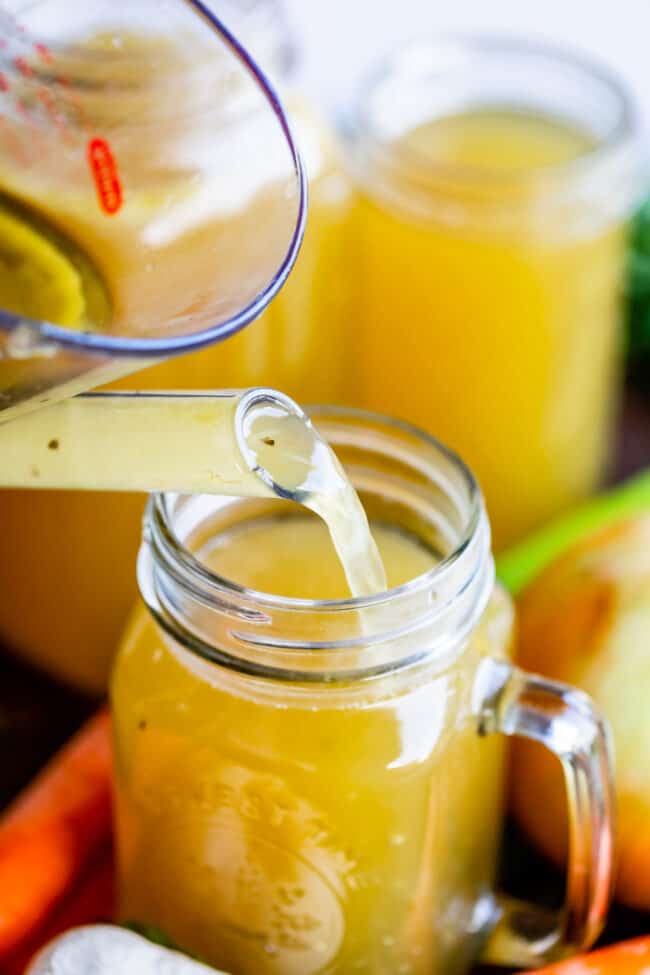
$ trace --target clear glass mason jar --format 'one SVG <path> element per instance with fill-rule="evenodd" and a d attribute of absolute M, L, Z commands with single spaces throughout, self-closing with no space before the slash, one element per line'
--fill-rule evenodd
<path fill-rule="evenodd" d="M 362 86 L 348 122 L 349 160 L 358 191 L 351 221 L 355 263 L 352 346 L 355 368 L 345 401 L 401 416 L 436 434 L 468 460 L 482 485 L 498 550 L 594 490 L 606 469 L 620 384 L 621 324 L 628 218 L 640 195 L 641 163 L 635 109 L 618 79 L 596 64 L 568 53 L 514 39 L 461 37 L 415 43 L 395 51 Z"/>
<path fill-rule="evenodd" d="M 332 133 L 314 111 L 288 86 L 292 52 L 279 0 L 214 0 L 212 8 L 250 49 L 273 79 L 285 80 L 286 99 L 310 178 L 310 213 L 303 247 L 290 279 L 266 312 L 239 334 L 213 348 L 174 359 L 118 383 L 118 388 L 243 388 L 254 385 L 273 385 L 301 400 L 340 400 L 342 364 L 340 354 L 344 304 L 343 229 L 349 194 Z M 16 652 L 68 682 L 95 693 L 104 689 L 114 648 L 136 592 L 132 567 L 136 559 L 144 499 L 138 495 L 73 492 L 0 492 L 0 529 L 3 539 L 3 558 L 0 564 L 0 641 Z M 143 255 L 124 251 L 121 239 L 112 250 L 110 239 L 104 241 L 98 259 L 110 261 L 107 278 L 114 278 L 118 289 L 128 287 L 130 265 Z M 77 237 L 95 253 L 96 229 L 79 216 Z M 171 268 L 165 285 L 173 292 L 183 287 L 178 264 Z M 260 144 L 251 148 L 264 153 L 264 127 L 260 128 Z M 145 290 L 140 276 L 137 282 L 138 296 Z M 173 113 L 173 102 L 165 103 Z"/>
<path fill-rule="evenodd" d="M 524 966 L 587 946 L 599 932 L 608 905 L 611 877 L 611 788 L 606 733 L 585 694 L 523 673 L 509 663 L 513 606 L 495 582 L 488 523 L 476 482 L 460 460 L 434 440 L 405 424 L 343 409 L 322 409 L 312 416 L 347 468 L 372 519 L 410 533 L 439 558 L 432 570 L 386 593 L 358 600 L 320 601 L 284 598 L 235 584 L 209 570 L 205 554 L 255 519 L 290 518 L 285 502 L 163 495 L 151 497 L 137 571 L 144 602 L 125 633 L 112 681 L 116 766 L 116 805 L 121 917 L 163 929 L 176 943 L 235 975 L 298 975 L 401 972 L 419 975 L 462 972 L 476 958 Z M 559 918 L 495 894 L 494 877 L 502 817 L 503 735 L 522 735 L 543 742 L 564 766 L 571 822 L 567 905 Z M 265 551 L 264 558 L 282 561 L 286 553 Z"/>

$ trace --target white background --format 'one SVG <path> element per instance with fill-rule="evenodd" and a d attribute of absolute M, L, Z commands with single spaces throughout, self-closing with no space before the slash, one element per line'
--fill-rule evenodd
<path fill-rule="evenodd" d="M 650 0 L 285 0 L 287 10 L 304 55 L 301 73 L 306 87 L 329 107 L 340 105 L 368 64 L 386 50 L 403 40 L 438 31 L 463 30 L 484 30 L 554 40 L 599 57 L 617 69 L 633 89 L 641 106 L 646 132 L 650 131 Z"/>

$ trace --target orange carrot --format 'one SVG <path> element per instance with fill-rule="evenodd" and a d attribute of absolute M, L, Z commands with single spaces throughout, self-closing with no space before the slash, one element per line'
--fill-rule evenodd
<path fill-rule="evenodd" d="M 110 837 L 111 811 L 111 755 L 108 713 L 102 711 L 88 722 L 50 762 L 0 818 L 0 958 L 6 955 L 38 929 L 55 907 L 70 890 L 90 859 Z"/>
<path fill-rule="evenodd" d="M 51 940 L 68 929 L 80 925 L 93 923 L 112 921 L 114 906 L 114 864 L 111 850 L 108 848 L 81 879 L 72 892 L 41 928 L 6 959 L 2 963 L 2 975 L 22 975 L 34 955 Z"/>
<path fill-rule="evenodd" d="M 641 975 L 650 968 L 650 937 L 644 936 L 607 947 L 536 970 L 535 975 Z"/>

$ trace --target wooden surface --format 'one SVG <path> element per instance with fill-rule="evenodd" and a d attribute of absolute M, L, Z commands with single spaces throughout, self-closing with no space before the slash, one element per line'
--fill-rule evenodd
<path fill-rule="evenodd" d="M 0 766 L 0 807 L 8 802 L 81 722 L 97 703 L 70 692 L 41 676 L 4 654 L 0 653 L 0 744 L 3 748 Z M 506 825 L 501 868 L 501 883 L 510 893 L 549 905 L 559 904 L 562 898 L 563 880 L 530 846 L 511 822 Z M 620 426 L 612 480 L 616 480 L 650 464 L 650 402 L 635 394 L 628 394 Z M 650 932 L 650 917 L 615 906 L 602 941 L 609 942 Z"/>

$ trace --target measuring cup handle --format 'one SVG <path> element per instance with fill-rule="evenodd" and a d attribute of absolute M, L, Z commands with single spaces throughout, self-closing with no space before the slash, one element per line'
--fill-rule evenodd
<path fill-rule="evenodd" d="M 492 964 L 525 967 L 551 962 L 590 947 L 603 927 L 612 891 L 614 797 L 608 728 L 587 695 L 567 685 L 523 672 L 507 663 L 488 659 L 480 666 L 475 687 L 474 705 L 479 718 L 479 733 L 484 735 L 496 733 L 527 738 L 541 743 L 560 759 L 563 771 L 567 796 L 569 829 L 567 881 L 564 907 L 558 914 L 503 895 L 498 895 L 498 918 L 487 943 L 482 960 Z"/>

